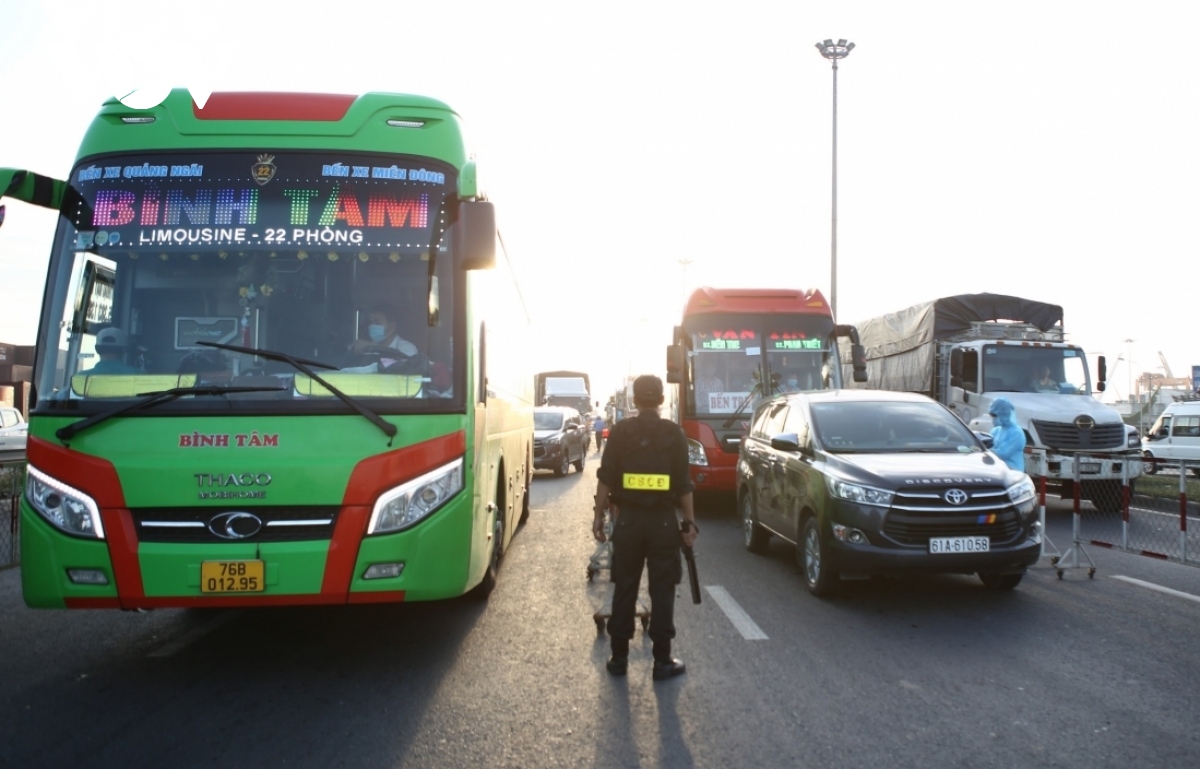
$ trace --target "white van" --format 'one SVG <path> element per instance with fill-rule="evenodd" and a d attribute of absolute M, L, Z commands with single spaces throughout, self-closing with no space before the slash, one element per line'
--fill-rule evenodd
<path fill-rule="evenodd" d="M 1183 401 L 1170 404 L 1158 418 L 1143 439 L 1143 459 L 1157 459 L 1172 463 L 1181 460 L 1198 463 L 1190 469 L 1193 475 L 1200 477 L 1200 400 L 1194 401 Z M 1164 465 L 1160 462 L 1145 461 L 1143 465 L 1143 473 L 1151 475 Z"/>

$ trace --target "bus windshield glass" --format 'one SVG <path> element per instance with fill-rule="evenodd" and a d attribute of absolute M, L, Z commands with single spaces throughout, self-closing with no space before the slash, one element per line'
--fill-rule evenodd
<path fill-rule="evenodd" d="M 259 391 L 233 391 L 221 398 L 179 398 L 160 410 L 227 410 L 302 413 L 346 408 L 323 385 L 284 360 L 204 346 L 205 342 L 269 351 L 305 361 L 313 373 L 350 397 L 372 399 L 372 408 L 385 414 L 454 409 L 463 397 L 454 354 L 455 296 L 462 288 L 454 267 L 451 221 L 457 181 L 453 168 L 427 158 L 342 152 L 199 152 L 182 154 L 145 153 L 89 158 L 73 170 L 57 233 L 42 324 L 51 331 L 39 361 L 40 409 L 94 412 L 110 408 L 114 400 L 181 387 L 264 387 Z"/>
<path fill-rule="evenodd" d="M 783 391 L 816 390 L 840 387 L 840 367 L 837 363 L 837 348 L 828 339 L 834 325 L 829 318 L 816 315 L 784 314 L 747 315 L 735 314 L 709 314 L 685 318 L 684 329 L 690 340 L 687 403 L 688 414 L 696 416 L 715 416 L 751 412 L 761 398 Z"/>

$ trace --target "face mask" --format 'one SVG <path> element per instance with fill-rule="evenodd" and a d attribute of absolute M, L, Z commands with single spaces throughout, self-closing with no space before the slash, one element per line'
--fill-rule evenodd
<path fill-rule="evenodd" d="M 383 325 L 375 325 L 373 324 L 368 327 L 368 335 L 371 341 L 376 342 L 380 342 L 384 340 L 386 332 L 386 327 Z"/>

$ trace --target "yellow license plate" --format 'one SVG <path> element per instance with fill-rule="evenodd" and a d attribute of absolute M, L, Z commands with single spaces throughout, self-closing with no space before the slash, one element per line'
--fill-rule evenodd
<path fill-rule="evenodd" d="M 265 571 L 264 562 L 260 560 L 251 560 L 247 561 L 209 561 L 201 563 L 201 593 L 238 593 L 261 592 L 265 589 Z"/>
<path fill-rule="evenodd" d="M 670 491 L 670 476 L 663 474 L 643 474 L 625 473 L 623 477 L 623 488 L 629 490 L 658 491 Z"/>

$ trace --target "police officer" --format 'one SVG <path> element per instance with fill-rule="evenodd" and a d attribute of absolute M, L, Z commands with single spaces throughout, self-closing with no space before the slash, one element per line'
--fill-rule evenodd
<path fill-rule="evenodd" d="M 685 673 L 685 664 L 671 656 L 671 644 L 675 634 L 673 612 L 676 586 L 682 579 L 680 544 L 693 545 L 698 532 L 694 520 L 692 485 L 689 474 L 686 438 L 678 425 L 659 417 L 658 410 L 663 401 L 663 383 L 657 376 L 643 375 L 634 380 L 633 390 L 637 416 L 617 423 L 611 430 L 599 470 L 593 530 L 596 541 L 604 542 L 604 512 L 615 504 L 611 577 L 615 584 L 611 614 L 607 627 L 613 653 L 606 666 L 609 673 L 618 677 L 627 673 L 629 642 L 633 638 L 637 599 L 644 564 L 647 568 L 651 606 L 649 633 L 653 643 L 653 680 L 661 680 Z M 676 508 L 683 510 L 682 525 L 677 519 Z"/>

